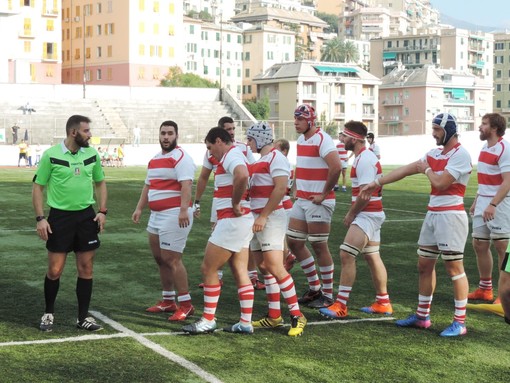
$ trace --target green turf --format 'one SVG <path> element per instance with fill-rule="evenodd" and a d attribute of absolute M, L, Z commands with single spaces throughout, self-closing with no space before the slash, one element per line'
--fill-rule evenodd
<path fill-rule="evenodd" d="M 460 339 L 442 339 L 438 333 L 451 322 L 453 314 L 452 286 L 440 260 L 437 269 L 437 287 L 432 307 L 433 328 L 426 330 L 396 328 L 393 320 L 380 322 L 336 323 L 327 321 L 311 309 L 302 309 L 309 321 L 322 323 L 308 326 L 303 336 L 295 339 L 286 336 L 286 329 L 256 331 L 253 336 L 241 336 L 219 332 L 211 335 L 194 337 L 177 334 L 182 324 L 168 323 L 166 314 L 148 314 L 143 309 L 159 299 L 160 289 L 157 268 L 149 252 L 145 228 L 148 217 L 147 210 L 138 226 L 130 221 L 143 184 L 146 169 L 141 168 L 106 169 L 109 194 L 107 227 L 95 263 L 94 292 L 91 309 L 97 311 L 137 333 L 144 333 L 147 339 L 184 358 L 225 382 L 507 382 L 510 378 L 509 326 L 499 316 L 468 311 L 468 334 Z M 0 222 L 1 251 L 0 256 L 0 343 L 70 338 L 86 335 L 75 328 L 76 308 L 74 255 L 69 256 L 56 305 L 56 323 L 53 333 L 43 334 L 38 329 L 38 322 L 43 311 L 43 282 L 46 266 L 45 244 L 36 237 L 34 215 L 31 203 L 31 181 L 33 169 L 0 169 L 2 218 Z M 89 340 L 45 344 L 0 345 L 0 382 L 204 382 L 201 378 L 142 345 L 130 337 Z M 381 253 L 388 270 L 390 295 L 395 309 L 394 318 L 403 318 L 415 310 L 417 302 L 416 242 L 428 198 L 429 184 L 421 174 L 384 188 L 384 199 L 387 221 L 383 226 Z M 202 219 L 195 221 L 185 253 L 192 295 L 199 315 L 202 309 L 202 292 L 197 286 L 200 281 L 199 269 L 209 232 L 208 222 L 211 192 L 209 187 L 202 201 Z M 372 302 L 374 294 L 366 264 L 361 258 L 358 263 L 358 274 L 349 305 L 351 318 L 371 318 L 357 309 Z M 238 321 L 239 311 L 236 291 L 230 272 L 226 270 L 224 286 L 217 313 L 219 327 Z M 339 276 L 338 248 L 346 232 L 342 222 L 351 196 L 338 192 L 330 244 L 336 265 L 335 282 Z M 476 262 L 469 242 L 466 247 L 465 264 L 471 287 L 477 284 Z M 264 292 L 256 291 L 254 318 L 265 315 L 266 308 Z M 299 295 L 306 289 L 303 272 L 296 266 L 293 271 Z M 470 206 L 476 190 L 476 175 L 472 174 L 465 205 Z M 116 335 L 118 331 L 107 325 L 99 335 Z"/>

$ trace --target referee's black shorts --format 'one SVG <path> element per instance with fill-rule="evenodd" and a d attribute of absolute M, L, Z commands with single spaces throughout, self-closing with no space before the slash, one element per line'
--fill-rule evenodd
<path fill-rule="evenodd" d="M 49 213 L 48 220 L 52 231 L 46 243 L 46 248 L 51 252 L 64 253 L 73 252 L 83 252 L 97 249 L 100 245 L 100 241 L 98 235 L 98 223 L 94 221 L 96 214 L 91 205 L 87 208 L 79 211 L 68 211 L 51 208 Z"/>

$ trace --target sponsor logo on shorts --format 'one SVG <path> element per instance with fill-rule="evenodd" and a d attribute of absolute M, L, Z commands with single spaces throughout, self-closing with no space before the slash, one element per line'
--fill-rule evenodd
<path fill-rule="evenodd" d="M 322 216 L 320 215 L 312 215 L 311 218 L 322 218 Z"/>
<path fill-rule="evenodd" d="M 171 243 L 166 242 L 162 241 L 161 244 L 161 245 L 170 246 L 171 246 Z"/>
<path fill-rule="evenodd" d="M 440 243 L 437 245 L 444 247 L 448 247 L 448 244 L 446 243 Z"/>
<path fill-rule="evenodd" d="M 262 247 L 269 247 L 270 245 L 270 243 L 262 243 Z"/>
<path fill-rule="evenodd" d="M 88 244 L 91 245 L 89 244 L 94 244 L 98 242 L 98 240 L 91 240 L 93 241 L 89 241 Z"/>

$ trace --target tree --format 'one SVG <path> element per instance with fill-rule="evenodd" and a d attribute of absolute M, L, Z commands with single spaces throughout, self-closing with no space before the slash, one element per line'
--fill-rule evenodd
<path fill-rule="evenodd" d="M 269 98 L 266 94 L 262 99 L 258 100 L 255 98 L 243 102 L 244 105 L 253 116 L 259 121 L 263 120 L 267 120 L 269 117 L 270 109 Z"/>
<path fill-rule="evenodd" d="M 164 76 L 166 77 L 160 81 L 160 86 L 167 87 L 179 87 L 202 88 L 218 88 L 219 86 L 218 82 L 212 82 L 197 75 L 190 73 L 183 73 L 182 69 L 178 66 L 174 66 L 169 68 L 169 72 Z"/>
<path fill-rule="evenodd" d="M 321 57 L 321 61 L 334 62 L 343 62 L 343 57 L 344 45 L 343 41 L 338 38 L 335 38 L 328 41 L 327 43 L 323 45 L 322 50 Z"/>
<path fill-rule="evenodd" d="M 321 61 L 333 62 L 350 63 L 356 63 L 359 59 L 359 54 L 358 50 L 356 46 L 353 42 L 349 41 L 342 41 L 338 37 L 328 41 L 328 42 L 322 46 Z"/>
<path fill-rule="evenodd" d="M 333 33 L 338 34 L 338 28 L 339 18 L 337 15 L 321 12 L 317 12 L 316 16 L 327 23 L 328 23 L 329 27 L 329 32 Z"/>

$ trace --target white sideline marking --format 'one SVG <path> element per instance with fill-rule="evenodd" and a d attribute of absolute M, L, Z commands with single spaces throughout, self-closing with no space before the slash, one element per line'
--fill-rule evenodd
<path fill-rule="evenodd" d="M 146 347 L 154 351 L 168 359 L 178 364 L 207 381 L 213 383 L 224 383 L 213 375 L 205 371 L 195 364 L 177 355 L 144 337 L 147 336 L 173 336 L 186 334 L 183 332 L 167 332 L 145 333 L 136 333 L 97 311 L 89 311 L 92 315 L 110 326 L 120 333 L 104 335 L 93 334 L 74 337 L 26 341 L 18 341 L 4 342 L 0 343 L 0 347 L 24 345 L 45 344 L 71 342 L 108 339 L 117 338 L 133 338 Z M 314 325 L 345 324 L 363 322 L 392 321 L 396 318 L 390 317 L 365 318 L 336 320 L 329 320 L 313 322 L 308 322 L 307 326 Z M 291 325 L 285 323 L 283 327 L 288 327 Z M 219 329 L 215 332 L 220 332 L 223 330 Z M 259 329 L 262 331 L 270 329 Z"/>
<path fill-rule="evenodd" d="M 185 359 L 155 343 L 141 335 L 125 327 L 119 323 L 96 311 L 89 311 L 92 315 L 110 326 L 120 332 L 129 335 L 143 345 L 168 359 L 180 365 L 208 382 L 215 383 L 223 383 L 218 378 L 202 369 L 197 365 Z"/>

